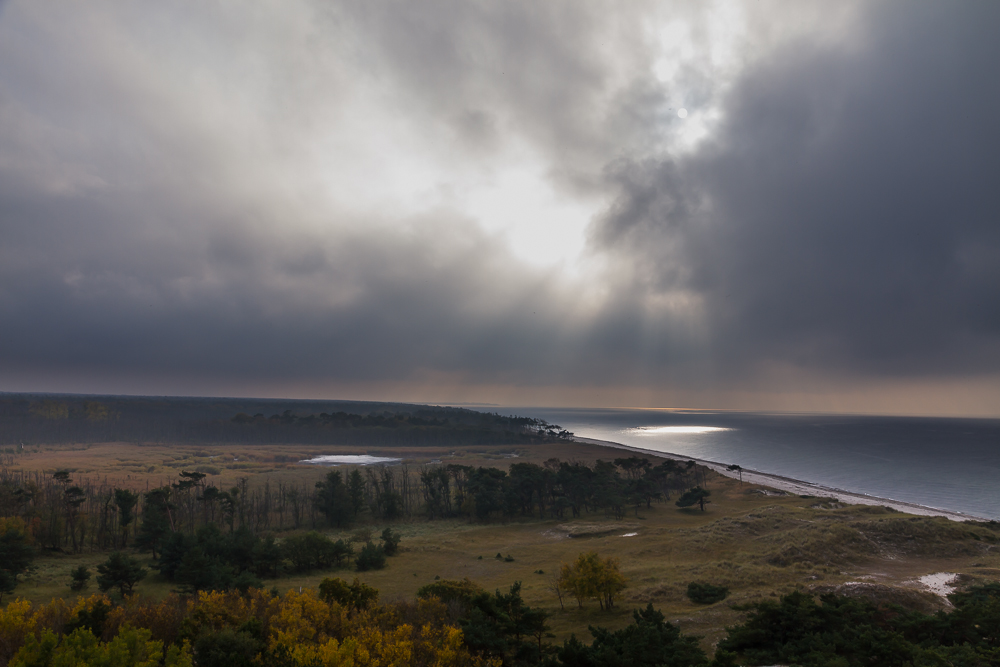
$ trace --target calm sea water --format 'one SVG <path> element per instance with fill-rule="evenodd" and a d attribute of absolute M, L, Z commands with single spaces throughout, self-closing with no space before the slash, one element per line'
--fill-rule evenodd
<path fill-rule="evenodd" d="M 538 417 L 567 428 L 579 436 L 607 440 L 654 451 L 668 452 L 776 474 L 831 487 L 1000 520 L 1000 420 L 810 415 L 789 415 L 703 411 L 557 409 L 509 408 L 500 412 Z"/>

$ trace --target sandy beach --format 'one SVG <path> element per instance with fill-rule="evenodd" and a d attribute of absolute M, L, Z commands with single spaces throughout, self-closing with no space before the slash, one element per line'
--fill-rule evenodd
<path fill-rule="evenodd" d="M 742 481 L 747 484 L 759 486 L 772 491 L 798 495 L 807 495 L 833 499 L 846 504 L 860 504 L 884 506 L 909 514 L 927 516 L 942 516 L 955 521 L 966 521 L 970 520 L 989 521 L 981 517 L 884 498 L 846 491 L 756 470 L 742 468 Z M 573 437 L 578 442 L 624 450 L 671 459 L 686 461 L 692 460 L 713 470 L 722 475 L 733 478 L 740 478 L 740 472 L 729 471 L 725 465 L 705 460 L 665 452 L 643 449 L 614 442 L 582 437 Z"/>

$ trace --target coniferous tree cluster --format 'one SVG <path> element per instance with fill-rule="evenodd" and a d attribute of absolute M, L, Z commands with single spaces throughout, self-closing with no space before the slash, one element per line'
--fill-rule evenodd
<path fill-rule="evenodd" d="M 654 466 L 647 458 L 629 457 L 606 461 L 598 460 L 592 467 L 578 462 L 569 463 L 551 459 L 543 465 L 514 462 L 507 471 L 495 468 L 475 467 L 453 464 L 425 469 L 420 472 L 420 488 L 424 503 L 424 512 L 429 519 L 462 516 L 479 521 L 519 517 L 559 518 L 578 517 L 586 513 L 599 512 L 621 519 L 629 512 L 651 507 L 652 502 L 670 500 L 671 493 L 686 489 L 703 480 L 704 470 L 690 461 L 683 463 L 671 459 Z"/>
<path fill-rule="evenodd" d="M 330 528 L 343 529 L 359 523 L 391 522 L 421 515 L 431 520 L 455 516 L 482 523 L 521 517 L 566 518 L 596 512 L 619 518 L 703 482 L 703 470 L 690 462 L 665 461 L 655 466 L 645 458 L 631 457 L 587 464 L 550 459 L 544 465 L 516 462 L 506 470 L 450 464 L 413 469 L 409 464 L 331 470 L 312 487 L 281 482 L 272 485 L 269 479 L 242 477 L 228 490 L 214 485 L 207 473 L 181 470 L 175 482 L 141 492 L 61 471 L 48 476 L 0 469 L 0 521 L 0 557 L 0 594 L 11 591 L 29 569 L 35 550 L 119 552 L 134 548 L 152 554 L 164 576 L 189 590 L 246 588 L 285 571 L 300 573 L 353 565 L 361 569 L 379 569 L 398 548 L 399 535 L 386 529 L 378 545 L 366 538 L 360 546 L 343 540 L 332 541 L 316 532 L 288 536 L 279 545 L 274 534 L 286 530 Z"/>
<path fill-rule="evenodd" d="M 68 396 L 6 395 L 0 398 L 0 454 L 14 455 L 23 447 L 45 443 L 144 442 L 167 443 L 266 443 L 337 444 L 363 446 L 468 445 L 532 443 L 568 437 L 572 434 L 540 419 L 480 412 L 463 408 L 380 403 L 234 399 L 162 398 L 100 396 L 90 397 Z"/>

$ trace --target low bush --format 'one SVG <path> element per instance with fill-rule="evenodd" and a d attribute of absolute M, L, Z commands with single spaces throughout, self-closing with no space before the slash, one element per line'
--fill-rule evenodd
<path fill-rule="evenodd" d="M 301 535 L 291 536 L 285 539 L 282 545 L 282 550 L 285 556 L 292 564 L 294 570 L 298 572 L 309 572 L 315 569 L 330 569 L 335 566 L 339 566 L 353 554 L 353 547 L 348 543 L 342 540 L 332 541 L 316 531 L 311 531 Z"/>
<path fill-rule="evenodd" d="M 441 580 L 421 587 L 417 592 L 417 597 L 423 599 L 435 597 L 445 602 L 460 601 L 466 603 L 470 603 L 472 599 L 486 592 L 483 587 L 467 578 L 460 580 Z"/>
<path fill-rule="evenodd" d="M 359 553 L 356 560 L 356 567 L 358 571 L 364 571 L 381 569 L 385 567 L 386 561 L 386 553 L 384 547 L 370 543 L 364 546 Z"/>
<path fill-rule="evenodd" d="M 391 556 L 395 555 L 398 551 L 398 546 L 402 537 L 398 533 L 394 533 L 391 528 L 387 528 L 382 532 L 381 537 L 386 555 Z"/>
<path fill-rule="evenodd" d="M 318 589 L 320 598 L 329 603 L 335 602 L 348 609 L 362 610 L 370 608 L 378 601 L 379 591 L 361 582 L 356 577 L 351 585 L 344 580 L 337 578 L 326 578 L 320 584 Z"/>
<path fill-rule="evenodd" d="M 88 568 L 84 565 L 80 565 L 71 572 L 71 582 L 68 586 L 74 591 L 82 591 L 87 585 L 92 576 Z"/>
<path fill-rule="evenodd" d="M 723 600 L 729 595 L 729 589 L 725 587 L 712 585 L 707 583 L 692 582 L 687 587 L 686 596 L 693 602 L 697 604 L 712 604 Z"/>

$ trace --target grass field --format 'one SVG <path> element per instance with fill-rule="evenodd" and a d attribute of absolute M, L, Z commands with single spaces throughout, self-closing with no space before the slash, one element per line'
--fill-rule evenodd
<path fill-rule="evenodd" d="M 252 484 L 263 484 L 263 480 L 309 482 L 320 479 L 329 470 L 325 467 L 298 464 L 299 461 L 326 454 L 363 454 L 400 458 L 416 466 L 438 461 L 467 465 L 504 467 L 513 459 L 540 463 L 552 457 L 589 461 L 602 457 L 606 459 L 625 455 L 621 451 L 573 442 L 555 442 L 548 444 L 464 447 L 411 447 L 389 446 L 360 450 L 356 447 L 337 445 L 262 444 L 230 445 L 154 444 L 115 442 L 88 444 L 48 444 L 26 447 L 22 454 L 5 454 L 3 463 L 8 469 L 51 474 L 58 470 L 68 470 L 78 483 L 86 478 L 107 480 L 114 485 L 136 489 L 151 488 L 174 482 L 182 470 L 199 470 L 208 474 L 211 483 L 222 488 L 231 487 L 239 477 L 249 477 Z"/>
<path fill-rule="evenodd" d="M 759 600 L 801 588 L 826 590 L 850 582 L 870 582 L 869 590 L 918 607 L 941 606 L 941 599 L 917 589 L 916 577 L 942 571 L 965 574 L 968 580 L 994 579 L 1000 571 L 1000 531 L 984 524 L 961 524 L 934 517 L 916 517 L 877 507 L 859 506 L 840 507 L 820 499 L 764 494 L 762 490 L 709 472 L 707 482 L 713 496 L 705 512 L 664 502 L 617 520 L 597 514 L 570 521 L 536 519 L 484 525 L 458 520 L 429 521 L 419 518 L 392 525 L 402 535 L 401 552 L 381 571 L 358 573 L 345 570 L 267 581 L 281 590 L 315 585 L 325 576 L 356 577 L 380 590 L 383 599 L 413 598 L 418 588 L 437 579 L 469 578 L 489 589 L 505 588 L 521 580 L 526 601 L 549 610 L 556 642 L 574 633 L 589 639 L 588 624 L 616 628 L 631 622 L 631 610 L 650 602 L 686 631 L 701 635 L 708 649 L 740 615 L 730 605 Z M 45 447 L 17 458 L 25 469 L 50 470 L 66 466 L 79 475 L 123 476 L 135 486 L 171 481 L 180 468 L 205 461 L 252 464 L 251 468 L 221 468 L 218 478 L 223 483 L 249 473 L 254 480 L 317 478 L 326 470 L 274 460 L 276 456 L 299 457 L 340 452 L 331 447 L 280 447 L 206 448 L 111 444 L 86 447 Z M 577 610 L 575 601 L 566 599 L 563 611 L 551 587 L 560 565 L 590 550 L 619 559 L 630 584 L 614 612 L 601 612 L 595 600 Z M 434 459 L 505 468 L 513 454 L 527 461 L 613 459 L 623 452 L 574 442 L 512 449 L 469 449 L 461 451 L 383 450 L 366 453 L 405 456 L 417 465 Z M 93 568 L 107 556 L 98 554 L 45 556 L 37 560 L 38 569 L 6 601 L 22 595 L 36 602 L 69 595 L 69 572 L 82 562 Z M 727 586 L 732 592 L 727 600 L 709 606 L 689 603 L 683 591 L 692 580 Z M 141 595 L 164 596 L 171 587 L 153 571 L 136 589 Z M 334 538 L 351 537 L 354 531 L 329 532 Z M 497 554 L 513 556 L 513 563 L 496 559 Z M 384 526 L 370 526 L 378 534 Z"/>

